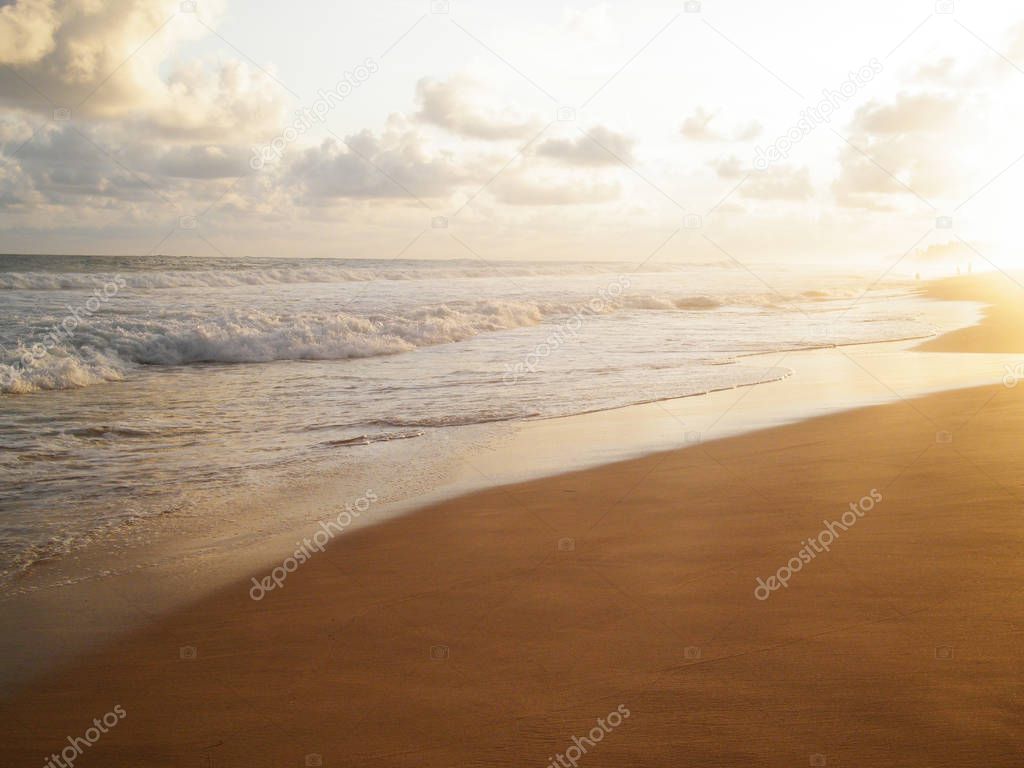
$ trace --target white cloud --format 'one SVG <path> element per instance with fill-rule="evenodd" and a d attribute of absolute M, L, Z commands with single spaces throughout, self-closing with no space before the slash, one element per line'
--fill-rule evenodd
<path fill-rule="evenodd" d="M 17 2 L 0 7 L 0 65 L 21 65 L 38 60 L 52 50 L 54 46 L 53 34 L 57 19 L 52 0 L 18 0 Z"/>
<path fill-rule="evenodd" d="M 377 198 L 409 199 L 413 197 L 445 197 L 465 182 L 477 179 L 479 174 L 461 167 L 450 153 L 430 153 L 419 134 L 415 130 L 393 128 L 381 136 L 367 130 L 344 137 L 345 146 L 331 137 L 316 147 L 307 149 L 288 165 L 286 172 L 288 182 L 302 191 L 302 196 L 308 199 L 354 198 L 358 199 Z"/>
<path fill-rule="evenodd" d="M 610 166 L 633 162 L 633 149 L 635 141 L 625 135 L 598 125 L 573 138 L 555 138 L 547 139 L 538 144 L 535 150 L 536 155 L 558 161 L 568 165 L 595 167 L 596 166 Z"/>
<path fill-rule="evenodd" d="M 504 234 L 515 225 L 517 253 L 531 253 L 524 225 L 540 223 L 537 254 L 572 254 L 587 237 L 608 253 L 608 232 L 621 226 L 623 252 L 637 229 L 667 227 L 677 213 L 667 197 L 701 210 L 713 205 L 750 170 L 751 146 L 765 129 L 791 119 L 796 108 L 775 86 L 752 88 L 742 68 L 711 79 L 669 70 L 675 26 L 648 48 L 586 109 L 580 106 L 665 21 L 597 0 L 558 10 L 545 23 L 529 13 L 466 17 L 468 27 L 589 120 L 588 138 L 573 123 L 554 121 L 556 107 L 464 34 L 437 39 L 438 46 L 417 47 L 429 24 L 448 30 L 447 19 L 430 17 L 387 60 L 386 73 L 323 123 L 295 137 L 281 156 L 257 172 L 248 169 L 249 147 L 265 145 L 284 130 L 291 96 L 275 79 L 273 61 L 278 56 L 302 93 L 312 95 L 333 59 L 326 50 L 301 65 L 310 38 L 257 37 L 280 21 L 253 15 L 219 26 L 217 10 L 229 0 L 200 0 L 199 15 L 179 12 L 180 0 L 0 0 L 0 205 L 8 248 L 17 241 L 11 232 L 61 231 L 63 248 L 83 234 L 101 251 L 108 232 L 139 232 L 144 249 L 182 214 L 216 201 L 216 222 L 255 250 L 268 248 L 261 235 L 309 237 L 308 247 L 325 248 L 331 232 L 350 232 L 349 249 L 400 248 L 404 228 L 423 226 L 419 196 L 441 211 L 476 194 L 459 221 Z M 971 206 L 957 216 L 958 232 L 991 229 L 1013 242 L 1014 193 L 1024 170 L 1018 139 L 1020 72 L 954 25 L 947 41 L 931 23 L 902 48 L 876 89 L 862 94 L 829 124 L 858 150 L 823 128 L 801 147 L 797 165 L 750 176 L 715 211 L 743 210 L 727 222 L 738 241 L 773 252 L 813 251 L 829 220 L 847 248 L 879 248 L 887 236 L 899 242 L 911 217 L 932 217 L 904 184 L 946 212 L 969 200 Z M 966 22 L 997 49 L 1024 66 L 1024 25 L 1012 26 L 1000 13 L 988 23 Z M 371 33 L 378 13 L 353 5 L 345 42 L 391 38 Z M 856 50 L 815 51 L 821 72 L 843 70 Z M 200 23 L 212 26 L 257 58 L 255 64 Z M 71 124 L 52 120 L 54 106 L 71 107 Z M 686 93 L 686 113 L 663 93 Z M 619 160 L 636 165 L 643 180 L 623 169 Z M 792 72 L 780 48 L 779 73 Z M 833 196 L 818 195 L 814 184 L 831 189 Z M 529 52 L 544 48 L 543 58 L 531 61 Z M 1008 41 L 997 30 L 1013 29 Z"/>
<path fill-rule="evenodd" d="M 808 168 L 775 167 L 766 171 L 752 175 L 740 189 L 741 197 L 768 200 L 799 201 L 809 199 L 814 193 Z"/>
<path fill-rule="evenodd" d="M 903 93 L 891 104 L 879 104 L 872 102 L 858 110 L 854 119 L 855 125 L 860 131 L 877 134 L 940 133 L 944 131 L 959 109 L 958 100 L 937 94 L 923 93 L 919 94 Z"/>
<path fill-rule="evenodd" d="M 512 175 L 497 180 L 490 188 L 495 199 L 505 204 L 521 206 L 553 206 L 599 204 L 617 200 L 621 193 L 621 187 L 616 182 L 587 182 L 583 181 L 569 182 L 554 179 L 536 180 L 529 180 L 521 176 Z"/>
<path fill-rule="evenodd" d="M 737 156 L 733 154 L 725 157 L 721 157 L 714 160 L 710 164 L 720 178 L 727 179 L 737 179 L 741 177 L 745 171 L 745 167 Z"/>
<path fill-rule="evenodd" d="M 763 125 L 758 120 L 751 120 L 735 128 L 734 140 L 738 142 L 750 141 L 758 137 L 761 133 L 763 129 Z"/>
<path fill-rule="evenodd" d="M 891 196 L 902 197 L 915 193 L 924 197 L 954 194 L 961 185 L 963 176 L 956 155 L 950 150 L 962 128 L 964 102 L 942 94 L 904 92 L 888 103 L 870 102 L 858 109 L 849 128 L 849 144 L 842 144 L 840 151 L 840 172 L 833 185 L 833 191 L 840 205 L 875 210 L 890 210 L 897 201 Z"/>
<path fill-rule="evenodd" d="M 714 117 L 715 113 L 707 111 L 703 107 L 699 107 L 694 110 L 693 114 L 686 118 L 682 124 L 680 131 L 684 137 L 694 141 L 719 141 L 723 138 L 709 126 Z"/>
<path fill-rule="evenodd" d="M 71 109 L 73 119 L 119 121 L 128 126 L 155 131 L 164 139 L 206 140 L 257 137 L 272 133 L 281 121 L 287 94 L 281 86 L 255 67 L 237 60 L 180 63 L 172 55 L 183 41 L 210 35 L 194 14 L 179 13 L 180 2 L 164 0 L 64 0 L 55 3 L 36 0 L 20 0 L 0 10 L 0 72 L 12 75 L 0 79 L 0 100 L 9 105 L 51 116 L 55 107 Z M 220 0 L 202 3 L 205 23 L 212 24 Z"/>
<path fill-rule="evenodd" d="M 455 134 L 473 138 L 494 141 L 527 138 L 537 133 L 540 127 L 537 121 L 506 109 L 492 110 L 482 105 L 482 91 L 476 83 L 467 77 L 458 76 L 442 82 L 426 78 L 417 82 L 416 93 L 420 108 L 415 117 L 423 122 L 443 128 Z"/>
<path fill-rule="evenodd" d="M 685 119 L 680 128 L 680 133 L 686 138 L 692 141 L 703 142 L 740 142 L 749 141 L 759 136 L 763 129 L 762 124 L 756 120 L 749 120 L 730 129 L 719 128 L 711 125 L 716 119 L 719 113 L 709 111 L 701 107 L 697 107 L 690 116 Z"/>

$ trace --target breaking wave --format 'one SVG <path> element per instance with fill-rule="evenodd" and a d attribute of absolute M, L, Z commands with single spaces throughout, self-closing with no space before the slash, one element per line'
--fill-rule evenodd
<path fill-rule="evenodd" d="M 677 296 L 624 292 L 613 298 L 578 302 L 487 300 L 453 302 L 411 309 L 402 314 L 374 314 L 363 316 L 341 312 L 285 315 L 258 311 L 229 311 L 217 316 L 197 312 L 150 320 L 98 315 L 91 318 L 89 324 L 69 338 L 46 332 L 26 345 L 0 351 L 0 393 L 18 394 L 85 387 L 94 384 L 122 380 L 136 366 L 177 366 L 201 363 L 262 363 L 287 360 L 340 360 L 398 354 L 424 347 L 464 341 L 483 333 L 533 326 L 555 318 L 632 311 L 705 312 L 732 306 L 763 309 L 777 307 L 773 295 Z M 79 277 L 99 280 L 103 277 L 36 273 L 34 279 L 55 281 L 61 287 L 72 286 Z M 159 280 L 165 273 L 139 275 L 146 280 Z M 180 273 L 193 278 L 214 273 Z M 18 275 L 0 273 L 0 282 Z M 308 270 L 289 270 L 292 276 Z"/>
<path fill-rule="evenodd" d="M 0 393 L 23 393 L 74 388 L 123 379 L 135 365 L 176 366 L 198 363 L 259 363 L 284 360 L 340 360 L 398 354 L 423 347 L 463 341 L 484 333 L 537 325 L 548 319 L 578 313 L 607 314 L 623 310 L 704 310 L 721 306 L 720 301 L 706 297 L 671 298 L 627 295 L 603 303 L 596 310 L 592 303 L 526 302 L 487 300 L 427 306 L 396 315 L 359 316 L 342 312 L 285 316 L 258 311 L 226 313 L 216 317 L 190 315 L 150 322 L 94 317 L 86 329 L 65 340 L 50 334 L 31 347 L 21 346 L 0 358 Z"/>

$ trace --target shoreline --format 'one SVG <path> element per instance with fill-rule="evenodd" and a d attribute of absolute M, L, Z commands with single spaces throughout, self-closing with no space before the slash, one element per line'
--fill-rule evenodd
<path fill-rule="evenodd" d="M 785 376 L 753 385 L 561 417 L 470 427 L 439 475 L 432 469 L 424 489 L 396 499 L 386 495 L 355 528 L 377 525 L 474 492 L 609 464 L 797 422 L 817 416 L 899 399 L 900 395 L 881 387 L 858 367 L 881 365 L 884 375 L 900 379 L 907 364 L 914 370 L 906 385 L 916 393 L 971 386 L 996 380 L 1002 357 L 978 358 L 959 367 L 937 386 L 922 390 L 922 377 L 940 376 L 939 368 L 951 368 L 943 358 L 924 369 L 914 348 L 919 338 L 881 342 L 759 353 L 771 369 L 792 358 L 799 367 Z M 239 499 L 211 520 L 193 516 L 185 523 L 203 532 L 184 535 L 177 517 L 153 521 L 147 530 L 152 541 L 128 540 L 124 550 L 100 545 L 32 568 L 0 604 L 6 625 L 20 627 L 3 638 L 0 691 L 13 692 L 37 676 L 117 637 L 238 582 L 278 560 L 306 530 L 334 514 L 339 499 L 357 498 L 361 481 L 334 477 L 301 487 L 285 486 Z M 974 303 L 946 297 L 935 304 L 935 322 L 957 328 L 978 316 Z M 430 447 L 409 446 L 408 461 L 424 462 Z M 74 625 L 76 634 L 69 639 L 60 627 Z M 852 363 L 846 349 L 854 350 L 860 362 Z M 280 519 L 266 510 L 288 511 Z M 363 477 L 362 486 L 374 485 L 372 477 Z M 830 400 L 822 397 L 822 390 L 835 391 Z M 102 613 L 88 606 L 104 605 Z"/>
<path fill-rule="evenodd" d="M 623 702 L 633 714 L 587 761 L 595 765 L 703 763 L 793 765 L 822 754 L 839 765 L 886 759 L 894 765 L 1014 764 L 1018 749 L 1013 717 L 1014 669 L 1019 675 L 1024 608 L 1012 600 L 1024 571 L 1020 560 L 1018 435 L 1024 424 L 1024 390 L 995 384 L 819 415 L 676 449 L 460 495 L 349 533 L 289 575 L 283 588 L 256 602 L 235 582 L 40 677 L 4 704 L 4 750 L 17 762 L 38 759 L 81 723 L 123 704 L 128 718 L 82 758 L 101 765 L 302 764 L 305 755 L 323 755 L 324 765 L 385 761 L 393 765 L 538 764 Z M 883 501 L 764 604 L 754 597 L 755 579 L 775 572 L 807 537 L 874 488 Z M 603 423 L 607 442 L 644 421 L 635 410 L 624 423 Z M 999 339 L 1011 339 L 994 312 L 980 325 Z M 535 446 L 557 434 L 549 430 L 518 438 Z M 762 391 L 765 404 L 788 396 Z"/>
<path fill-rule="evenodd" d="M 981 297 L 984 304 L 983 316 L 979 323 L 964 327 L 923 343 L 920 348 L 924 351 L 951 351 L 957 349 L 969 349 L 975 353 L 1020 353 L 1020 329 L 1024 327 L 1024 304 L 1019 300 L 1024 287 L 1020 274 L 1014 276 L 1001 273 L 989 273 L 943 279 L 927 283 L 923 296 L 940 300 L 954 300 L 967 294 Z"/>

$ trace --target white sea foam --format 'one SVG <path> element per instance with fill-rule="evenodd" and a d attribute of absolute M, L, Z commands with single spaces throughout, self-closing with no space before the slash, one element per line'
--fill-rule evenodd
<path fill-rule="evenodd" d="M 0 363 L 0 393 L 23 394 L 42 391 L 78 388 L 109 381 L 123 380 L 126 368 L 124 362 L 116 354 L 104 353 L 91 349 L 60 348 L 47 351 L 39 357 L 27 355 L 14 361 Z"/>
<path fill-rule="evenodd" d="M 285 360 L 341 360 L 398 354 L 423 347 L 464 341 L 480 334 L 538 325 L 548 319 L 574 314 L 585 307 L 593 314 L 611 314 L 623 310 L 704 311 L 723 306 L 723 300 L 705 296 L 680 297 L 626 294 L 603 303 L 596 313 L 587 302 L 538 302 L 487 300 L 429 305 L 398 314 L 359 316 L 343 312 L 282 315 L 261 311 L 234 311 L 217 315 L 193 314 L 156 321 L 98 317 L 91 320 L 89 330 L 47 347 L 45 353 L 28 355 L 22 345 L 0 360 L 0 392 L 14 394 L 75 388 L 123 379 L 136 365 L 171 366 L 198 363 L 260 363 Z M 745 297 L 741 303 L 759 307 L 766 301 L 764 297 Z"/>

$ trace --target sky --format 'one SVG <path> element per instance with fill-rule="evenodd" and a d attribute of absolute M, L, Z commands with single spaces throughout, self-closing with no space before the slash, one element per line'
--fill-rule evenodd
<path fill-rule="evenodd" d="M 1007 269 L 1024 267 L 1016 216 L 1024 155 L 1024 9 L 1018 3 L 940 0 L 841 3 L 708 0 L 701 2 L 486 2 L 414 0 L 368 3 L 297 0 L 288 4 L 225 0 L 0 0 L 0 252 L 380 258 L 578 259 L 807 263 L 855 269 L 878 263 L 925 271 L 961 265 Z"/>

